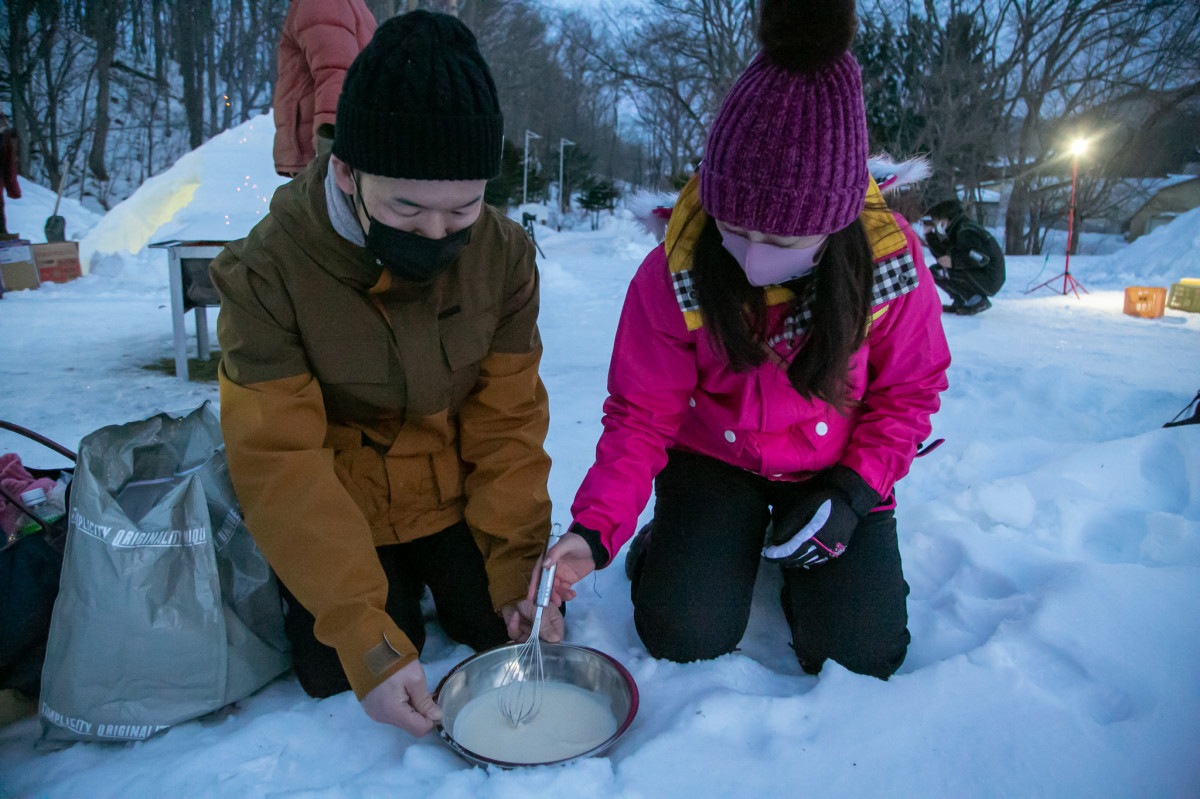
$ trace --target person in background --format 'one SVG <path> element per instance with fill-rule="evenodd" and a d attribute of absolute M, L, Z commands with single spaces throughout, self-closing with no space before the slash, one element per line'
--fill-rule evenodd
<path fill-rule="evenodd" d="M 415 11 L 387 20 L 350 67 L 340 99 L 332 155 L 318 156 L 297 178 L 275 191 L 267 218 L 214 259 L 209 273 L 222 298 L 219 319 L 221 421 L 230 473 L 249 529 L 280 580 L 295 671 L 305 692 L 319 698 L 353 688 L 369 717 L 422 736 L 440 719 L 419 658 L 426 635 L 420 599 L 428 586 L 443 630 L 450 638 L 478 650 L 529 637 L 532 614 L 525 587 L 550 534 L 549 459 L 543 447 L 548 425 L 548 398 L 540 377 L 539 282 L 533 247 L 521 227 L 482 202 L 486 181 L 499 173 L 503 124 L 495 82 L 470 29 L 449 15 Z M 560 641 L 563 617 L 550 607 L 541 637 Z"/>
<path fill-rule="evenodd" d="M 281 176 L 294 177 L 317 155 L 329 152 L 334 137 L 337 102 L 347 70 L 354 59 L 370 40 L 376 29 L 375 19 L 362 0 L 291 0 L 279 43 L 277 60 L 278 72 L 273 108 L 276 131 L 273 152 L 276 170 Z"/>
<path fill-rule="evenodd" d="M 8 231 L 4 207 L 4 193 L 13 199 L 20 199 L 22 195 L 19 180 L 18 141 L 7 116 L 0 111 L 0 185 L 0 234 L 0 241 L 10 241 L 19 237 L 18 233 Z"/>
<path fill-rule="evenodd" d="M 937 285 L 952 298 L 952 303 L 943 307 L 943 312 L 961 315 L 973 315 L 991 308 L 990 297 L 999 292 L 1005 281 L 1005 263 L 1003 249 L 988 231 L 968 217 L 957 199 L 949 199 L 931 206 L 924 220 L 924 230 L 927 243 L 938 264 L 931 270 Z"/>
<path fill-rule="evenodd" d="M 815 675 L 828 658 L 855 672 L 886 680 L 903 663 L 908 645 L 906 594 L 894 512 L 896 483 L 905 476 L 937 409 L 950 357 L 941 325 L 937 290 L 923 262 L 920 242 L 903 218 L 889 210 L 868 170 L 868 138 L 860 69 L 849 50 L 857 24 L 853 0 L 764 0 L 758 34 L 763 47 L 723 101 L 709 134 L 697 175 L 682 191 L 670 218 L 665 242 L 650 253 L 631 281 L 616 334 L 597 457 L 573 500 L 573 524 L 546 556 L 557 567 L 553 599 L 572 599 L 576 581 L 608 563 L 633 534 L 654 482 L 654 521 L 636 534 L 627 557 L 636 630 L 652 656 L 681 662 L 718 657 L 734 650 L 745 632 L 761 558 L 783 567 L 782 603 L 801 668 Z"/>

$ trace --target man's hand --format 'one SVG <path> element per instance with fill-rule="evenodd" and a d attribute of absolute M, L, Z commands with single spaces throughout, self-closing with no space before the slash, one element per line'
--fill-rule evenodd
<path fill-rule="evenodd" d="M 947 270 L 951 269 L 952 263 L 950 255 L 943 255 L 937 258 L 937 263 L 945 269 Z"/>
<path fill-rule="evenodd" d="M 510 638 L 520 644 L 529 639 L 536 608 L 533 600 L 526 599 L 505 605 L 501 612 Z M 557 643 L 563 640 L 565 628 L 564 619 L 558 607 L 553 602 L 544 609 L 539 636 L 541 640 L 551 643 Z"/>
<path fill-rule="evenodd" d="M 427 735 L 443 717 L 442 711 L 434 701 L 428 690 L 424 670 L 419 661 L 413 661 L 395 673 L 368 693 L 360 702 L 364 710 L 373 721 L 399 727 L 415 737 Z"/>

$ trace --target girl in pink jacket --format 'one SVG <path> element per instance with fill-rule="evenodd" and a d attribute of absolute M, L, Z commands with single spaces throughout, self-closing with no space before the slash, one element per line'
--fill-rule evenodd
<path fill-rule="evenodd" d="M 608 561 L 629 538 L 655 484 L 654 521 L 638 535 L 628 559 L 637 632 L 652 655 L 678 661 L 712 658 L 733 651 L 746 629 L 760 556 L 784 567 L 783 605 L 801 666 L 815 674 L 829 657 L 855 672 L 886 679 L 902 664 L 908 645 L 906 594 L 894 516 L 894 484 L 905 475 L 938 407 L 950 358 L 940 320 L 940 301 L 911 228 L 888 210 L 868 167 L 868 146 L 860 70 L 848 49 L 856 26 L 853 2 L 804 3 L 770 0 L 763 4 L 759 54 L 726 97 L 714 122 L 697 176 L 683 189 L 669 222 L 665 243 L 647 256 L 630 285 L 616 337 L 597 456 L 572 505 L 573 525 L 546 558 L 558 564 L 554 599 L 571 599 L 571 585 Z"/>

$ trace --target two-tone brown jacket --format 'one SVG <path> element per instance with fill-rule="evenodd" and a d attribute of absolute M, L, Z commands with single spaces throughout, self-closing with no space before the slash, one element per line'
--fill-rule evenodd
<path fill-rule="evenodd" d="M 520 227 L 485 205 L 458 262 L 427 288 L 400 287 L 366 252 L 334 231 L 325 200 L 326 156 L 274 194 L 269 215 L 244 239 L 230 244 L 211 264 L 211 276 L 222 297 L 219 319 L 221 419 L 230 471 L 249 529 L 282 581 L 316 618 L 315 637 L 336 649 L 353 689 L 360 698 L 418 654 L 384 609 L 388 585 L 374 547 L 414 540 L 466 520 L 485 559 L 494 608 L 524 597 L 532 567 L 550 532 L 549 459 L 543 447 L 548 424 L 548 399 L 539 375 L 538 278 L 532 245 Z"/>

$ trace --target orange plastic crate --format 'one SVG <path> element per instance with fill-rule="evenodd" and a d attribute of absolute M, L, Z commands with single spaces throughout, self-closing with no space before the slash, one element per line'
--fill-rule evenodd
<path fill-rule="evenodd" d="M 1126 287 L 1124 297 L 1124 307 L 1123 312 L 1128 315 L 1151 319 L 1163 317 L 1167 294 L 1167 289 L 1159 287 Z"/>
<path fill-rule="evenodd" d="M 1180 282 L 1172 284 L 1167 302 L 1167 307 L 1188 312 L 1200 312 L 1200 281 L 1193 281 L 1185 279 Z"/>

